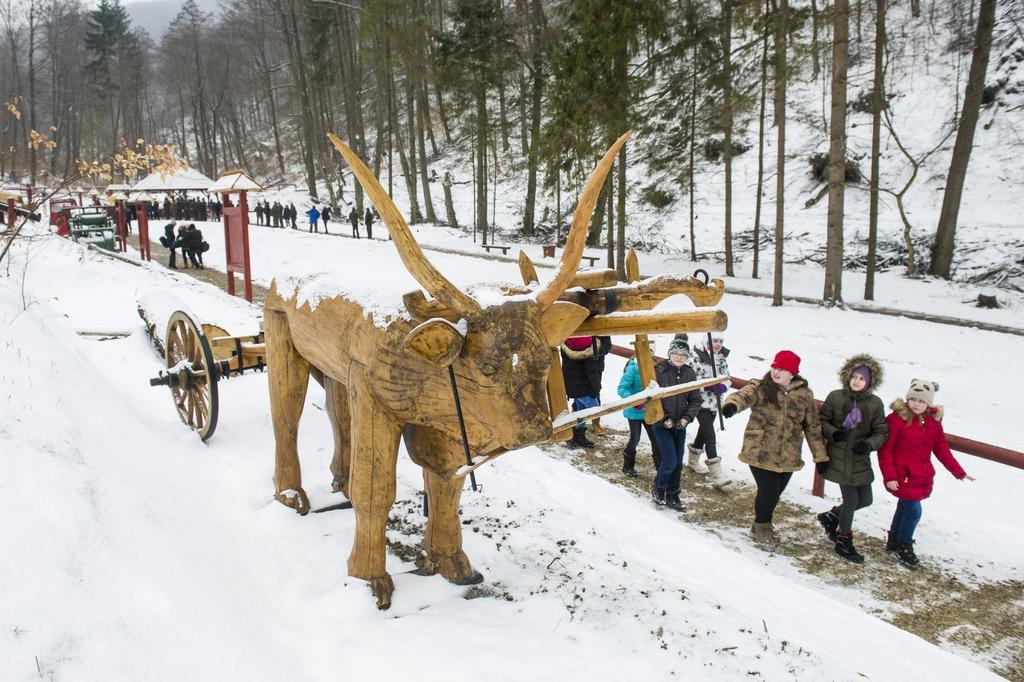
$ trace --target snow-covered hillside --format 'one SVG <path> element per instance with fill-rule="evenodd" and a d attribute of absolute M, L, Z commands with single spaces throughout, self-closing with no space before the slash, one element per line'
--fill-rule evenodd
<path fill-rule="evenodd" d="M 807 576 L 790 563 L 751 547 L 742 534 L 722 538 L 533 447 L 511 454 L 480 470 L 483 491 L 462 497 L 466 551 L 487 582 L 472 590 L 407 573 L 414 565 L 388 554 L 397 589 L 392 610 L 378 613 L 365 583 L 346 576 L 345 561 L 354 529 L 350 510 L 302 517 L 272 501 L 273 440 L 264 375 L 248 375 L 221 384 L 221 417 L 216 437 L 204 445 L 178 421 L 166 389 L 147 386 L 162 364 L 144 336 L 135 301 L 153 290 L 174 293 L 196 312 L 238 334 L 255 331 L 261 310 L 155 263 L 138 267 L 116 262 L 33 228 L 34 237 L 16 243 L 0 285 L 0 464 L 0 513 L 8 520 L 0 569 L 0 678 L 5 680 L 358 679 L 613 679 L 676 676 L 703 679 L 989 679 L 979 653 L 943 650 L 881 621 L 862 607 L 863 596 Z M 896 397 L 914 375 L 939 380 L 950 432 L 1011 446 L 1021 441 L 1012 400 L 1004 399 L 1003 381 L 1023 370 L 1017 337 L 802 305 L 773 309 L 760 299 L 727 295 L 720 306 L 731 316 L 728 337 L 735 375 L 756 376 L 780 346 L 804 356 L 803 372 L 821 394 L 832 387 L 842 358 L 865 349 L 879 356 L 889 373 L 882 399 Z M 1020 471 L 961 455 L 977 482 L 966 485 L 940 473 L 919 533 L 919 554 L 968 580 L 1021 580 L 1022 545 L 1010 541 L 1022 512 Z M 252 254 L 258 280 L 325 273 L 379 301 L 410 283 L 389 244 L 253 227 Z M 299 440 L 305 484 L 315 507 L 330 503 L 330 430 L 319 388 L 310 388 Z M 401 454 L 398 493 L 388 535 L 395 549 L 414 545 L 422 528 L 419 470 Z M 431 252 L 431 259 L 456 282 L 516 281 L 515 264 Z M 879 534 L 893 508 L 892 499 L 878 489 L 875 505 L 857 516 L 864 533 Z M 743 416 L 722 437 L 731 476 L 749 477 L 736 461 Z M 807 472 L 800 474 L 782 504 L 822 505 L 809 496 Z M 208 266 L 221 267 L 221 231 L 208 224 Z M 76 331 L 130 331 L 129 337 L 101 341 Z M 606 372 L 606 393 L 613 394 L 621 365 L 615 360 Z M 673 265 L 640 255 L 645 272 Z M 814 561 L 840 561 L 825 548 Z M 671 298 L 663 307 L 689 305 Z"/>

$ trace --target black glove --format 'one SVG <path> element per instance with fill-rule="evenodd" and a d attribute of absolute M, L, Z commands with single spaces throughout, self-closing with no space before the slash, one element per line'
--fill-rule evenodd
<path fill-rule="evenodd" d="M 824 475 L 827 471 L 829 467 L 830 463 L 829 461 L 824 461 L 818 462 L 815 465 L 818 475 Z"/>
<path fill-rule="evenodd" d="M 857 455 L 868 455 L 871 451 L 870 446 L 867 441 L 860 440 L 855 443 L 852 448 L 853 453 Z"/>
<path fill-rule="evenodd" d="M 728 403 L 722 406 L 721 411 L 722 415 L 726 418 L 730 418 L 736 414 L 738 410 L 736 405 L 732 403 Z"/>
<path fill-rule="evenodd" d="M 840 429 L 837 429 L 833 431 L 831 438 L 834 443 L 840 443 L 845 441 L 847 436 L 846 432 Z"/>

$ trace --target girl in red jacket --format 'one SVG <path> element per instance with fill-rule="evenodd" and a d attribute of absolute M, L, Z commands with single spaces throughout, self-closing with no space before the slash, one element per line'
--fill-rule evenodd
<path fill-rule="evenodd" d="M 931 495 L 935 471 L 931 459 L 932 452 L 950 473 L 959 480 L 976 480 L 966 473 L 951 453 L 940 421 L 942 414 L 941 408 L 932 407 L 934 396 L 939 387 L 935 382 L 913 379 L 904 401 L 898 399 L 891 404 L 893 411 L 887 418 L 890 436 L 878 454 L 879 465 L 887 490 L 899 499 L 887 539 L 886 550 L 895 552 L 901 563 L 912 569 L 918 568 L 919 562 L 913 549 L 913 535 L 922 513 L 921 501 Z"/>

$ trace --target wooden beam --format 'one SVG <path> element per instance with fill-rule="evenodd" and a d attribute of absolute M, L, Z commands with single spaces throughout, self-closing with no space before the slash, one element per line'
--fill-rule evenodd
<path fill-rule="evenodd" d="M 624 313 L 615 313 L 608 315 L 595 315 L 585 320 L 575 332 L 575 336 L 625 335 L 717 331 L 724 331 L 727 327 L 728 318 L 724 312 L 719 310 L 697 310 L 699 311 L 654 313 L 648 312 Z"/>

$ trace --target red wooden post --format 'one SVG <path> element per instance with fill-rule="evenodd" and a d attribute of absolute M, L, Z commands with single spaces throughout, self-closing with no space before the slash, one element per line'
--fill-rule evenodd
<path fill-rule="evenodd" d="M 247 201 L 247 192 L 243 189 L 239 194 L 239 207 L 241 222 L 243 250 L 244 250 L 244 268 L 243 272 L 245 292 L 245 298 L 249 303 L 253 300 L 249 242 L 248 236 L 249 228 L 249 223 Z"/>
<path fill-rule="evenodd" d="M 33 198 L 33 189 L 31 185 L 27 185 L 27 202 L 28 204 L 32 204 Z"/>
<path fill-rule="evenodd" d="M 9 229 L 13 230 L 15 225 L 16 215 L 15 203 L 15 199 L 12 198 L 7 200 L 7 214 L 6 221 Z"/>
<path fill-rule="evenodd" d="M 226 192 L 222 194 L 225 209 L 222 213 L 222 219 L 224 227 L 224 239 L 226 263 L 227 287 L 228 295 L 235 296 L 234 274 L 232 267 L 232 251 L 230 221 L 231 216 L 229 211 L 230 205 L 230 195 Z"/>
<path fill-rule="evenodd" d="M 141 201 L 136 203 L 136 211 L 138 227 L 140 251 L 140 256 L 142 260 L 151 261 L 151 246 L 148 234 L 148 211 L 149 201 Z"/>

